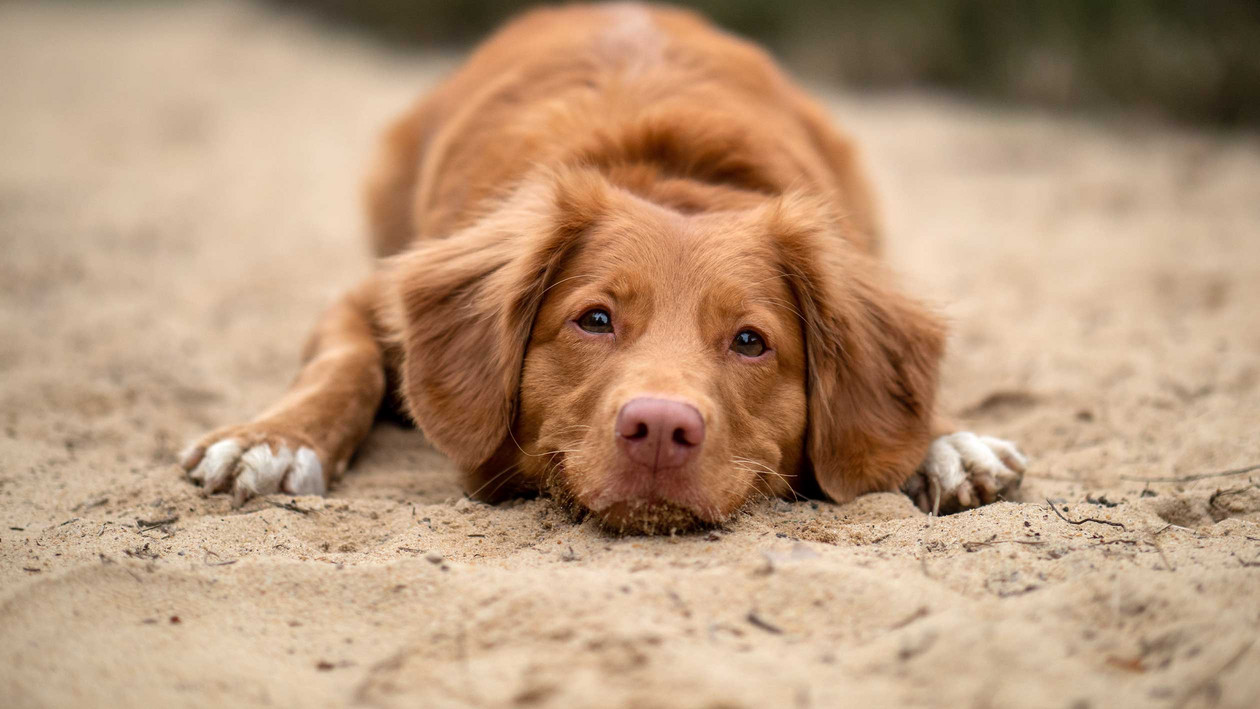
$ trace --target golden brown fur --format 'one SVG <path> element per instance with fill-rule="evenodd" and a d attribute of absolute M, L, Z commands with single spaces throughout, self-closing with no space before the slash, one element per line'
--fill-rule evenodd
<path fill-rule="evenodd" d="M 525 489 L 546 489 L 598 515 L 612 527 L 652 532 L 725 519 L 751 496 L 819 492 L 839 502 L 869 491 L 894 490 L 915 470 L 929 442 L 944 328 L 935 317 L 897 290 L 877 258 L 880 225 L 852 145 L 761 50 L 718 31 L 691 13 L 636 4 L 539 9 L 516 20 L 484 44 L 458 72 L 410 110 L 387 132 L 365 192 L 375 251 L 387 259 L 378 273 L 325 317 L 295 391 L 258 422 L 226 431 L 254 439 L 314 447 L 329 474 L 342 469 L 380 404 L 387 374 L 404 406 L 432 443 L 467 470 L 469 492 L 490 500 Z M 644 392 L 695 406 L 708 432 L 698 459 L 684 474 L 642 480 L 619 457 L 611 427 L 621 406 Z M 735 354 L 727 346 L 741 328 L 754 328 L 769 342 L 771 353 L 755 360 Z M 616 335 L 592 337 L 572 324 L 595 304 L 611 310 Z M 209 435 L 186 464 L 194 467 L 204 447 L 225 433 Z"/>

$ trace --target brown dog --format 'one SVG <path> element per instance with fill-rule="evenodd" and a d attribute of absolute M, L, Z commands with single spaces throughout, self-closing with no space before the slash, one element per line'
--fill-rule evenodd
<path fill-rule="evenodd" d="M 391 127 L 365 194 L 381 269 L 325 314 L 305 351 L 304 368 L 286 397 L 251 423 L 215 431 L 190 449 L 181 463 L 209 493 L 231 489 L 238 503 L 257 493 L 323 494 L 367 433 L 387 391 L 394 394 L 433 443 L 466 470 L 469 493 L 488 501 L 529 490 L 545 490 L 619 530 L 654 532 L 722 522 L 753 495 L 821 494 L 837 502 L 902 486 L 926 509 L 959 509 L 990 501 L 1019 482 L 1025 461 L 1010 443 L 965 433 L 936 436 L 933 407 L 945 330 L 935 316 L 895 289 L 878 259 L 879 228 L 870 193 L 850 143 L 762 51 L 678 10 L 626 4 L 537 10 L 513 22 L 481 47 L 464 67 Z"/>

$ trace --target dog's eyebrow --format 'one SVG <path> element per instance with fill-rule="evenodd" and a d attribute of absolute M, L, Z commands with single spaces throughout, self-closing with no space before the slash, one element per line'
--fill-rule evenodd
<path fill-rule="evenodd" d="M 772 308 L 788 310 L 800 318 L 804 319 L 803 315 L 793 302 L 787 299 L 771 296 L 755 296 L 749 299 L 749 303 L 764 304 Z"/>
<path fill-rule="evenodd" d="M 595 278 L 596 274 L 585 273 L 566 277 L 558 280 L 549 285 L 542 291 L 541 295 L 545 295 L 551 289 L 568 281 L 580 278 Z"/>

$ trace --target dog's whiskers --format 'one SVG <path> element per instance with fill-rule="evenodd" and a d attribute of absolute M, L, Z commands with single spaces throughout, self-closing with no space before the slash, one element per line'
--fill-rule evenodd
<path fill-rule="evenodd" d="M 490 478 L 478 488 L 469 494 L 469 497 L 476 499 L 484 489 L 493 483 L 501 479 L 505 479 L 495 489 L 492 493 L 498 491 L 506 481 L 505 476 L 517 469 L 517 465 L 513 464 L 500 471 Z"/>
<path fill-rule="evenodd" d="M 772 469 L 766 464 L 760 461 L 736 456 L 731 459 L 732 464 L 738 469 L 755 475 L 777 477 L 787 484 L 788 490 L 792 493 L 794 501 L 800 501 L 800 496 L 787 478 L 798 477 L 794 474 L 785 474 Z M 754 489 L 760 491 L 768 501 L 769 495 L 754 486 Z"/>

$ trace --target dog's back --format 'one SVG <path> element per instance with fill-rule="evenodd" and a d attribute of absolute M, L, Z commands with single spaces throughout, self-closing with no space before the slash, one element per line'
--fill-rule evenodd
<path fill-rule="evenodd" d="M 402 117 L 388 132 L 365 192 L 375 252 L 382 256 L 399 252 L 416 238 L 443 237 L 472 222 L 531 169 L 578 163 L 596 166 L 619 185 L 647 199 L 686 212 L 731 209 L 796 187 L 833 195 L 853 228 L 850 236 L 870 250 L 877 246 L 878 226 L 871 199 L 848 141 L 830 127 L 823 112 L 785 78 L 768 56 L 755 46 L 723 33 L 688 11 L 632 4 L 540 8 L 520 17 L 483 44 L 460 70 Z"/>

